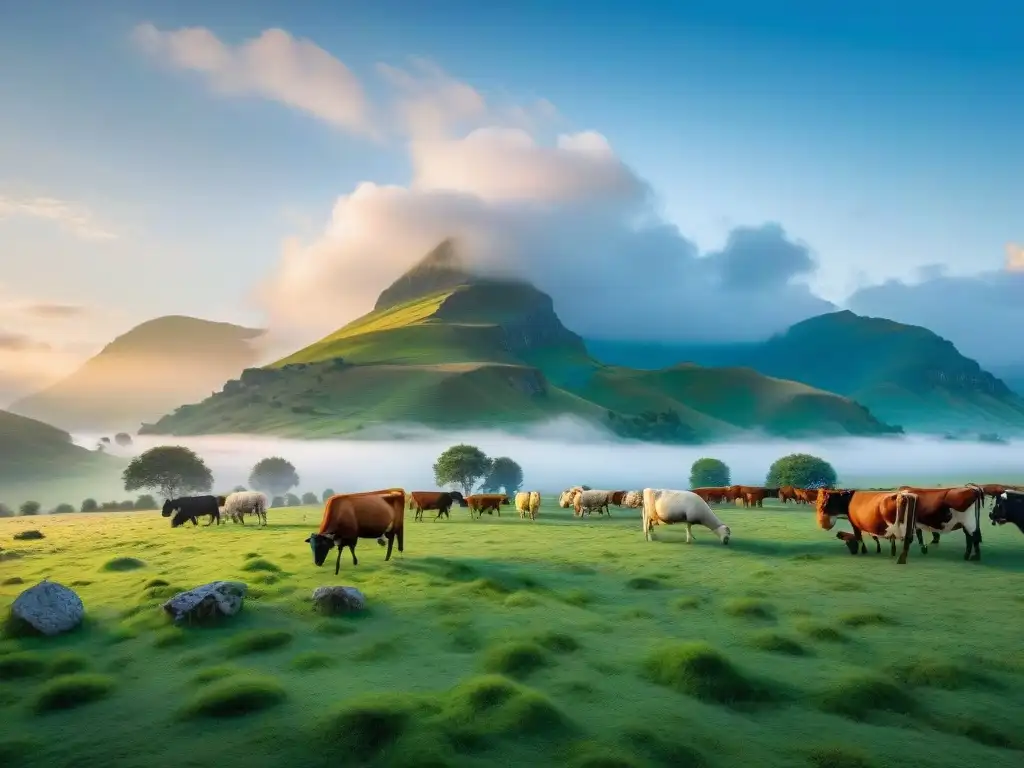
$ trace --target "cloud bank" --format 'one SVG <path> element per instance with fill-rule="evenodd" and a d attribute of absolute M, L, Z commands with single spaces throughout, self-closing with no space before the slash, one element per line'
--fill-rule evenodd
<path fill-rule="evenodd" d="M 117 234 L 99 223 L 93 213 L 87 207 L 74 202 L 48 197 L 35 197 L 19 198 L 0 196 L 0 219 L 20 217 L 39 219 L 52 222 L 66 232 L 83 240 L 117 240 Z"/>

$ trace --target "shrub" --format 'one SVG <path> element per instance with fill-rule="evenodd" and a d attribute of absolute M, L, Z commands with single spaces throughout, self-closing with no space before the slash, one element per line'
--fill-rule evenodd
<path fill-rule="evenodd" d="M 158 509 L 158 505 L 154 497 L 149 494 L 142 494 L 134 501 L 134 510 L 153 510 Z"/>
<path fill-rule="evenodd" d="M 319 502 L 319 500 L 315 493 L 307 492 L 302 495 L 301 500 L 301 504 L 308 506 L 317 505 Z"/>
<path fill-rule="evenodd" d="M 72 505 L 65 503 L 58 504 L 53 510 L 51 514 L 67 514 L 74 513 L 75 509 Z"/>
<path fill-rule="evenodd" d="M 42 686 L 36 695 L 33 704 L 33 709 L 38 713 L 74 708 L 106 697 L 115 689 L 114 679 L 106 675 L 91 673 L 83 673 L 58 676 Z"/>
<path fill-rule="evenodd" d="M 89 513 L 97 511 L 100 508 L 96 500 L 92 498 L 87 498 L 81 503 L 80 511 L 84 513 Z"/>
<path fill-rule="evenodd" d="M 15 533 L 12 538 L 16 540 L 39 540 L 45 538 L 44 534 L 38 530 L 30 529 L 28 530 L 20 531 Z"/>
<path fill-rule="evenodd" d="M 730 485 L 731 474 L 728 466 L 719 459 L 705 457 L 697 460 L 691 465 L 690 482 L 690 488 L 709 487 L 721 487 Z"/>
<path fill-rule="evenodd" d="M 290 507 L 296 507 L 301 505 L 301 501 L 300 497 L 292 493 L 285 494 L 285 506 Z"/>
<path fill-rule="evenodd" d="M 285 498 L 282 496 L 273 496 L 271 503 L 271 508 L 281 508 L 286 506 Z"/>
<path fill-rule="evenodd" d="M 336 494 L 333 488 L 328 488 L 323 491 L 321 497 L 321 501 L 325 502 L 332 496 Z"/>
<path fill-rule="evenodd" d="M 184 718 L 207 717 L 220 718 L 241 716 L 264 710 L 281 702 L 287 697 L 284 689 L 274 678 L 242 674 L 234 674 L 211 684 L 200 691 L 184 706 L 180 713 Z"/>
<path fill-rule="evenodd" d="M 830 488 L 834 487 L 837 481 L 837 476 L 833 467 L 826 460 L 807 454 L 797 453 L 778 458 L 771 466 L 766 478 L 765 485 L 772 488 L 788 485 L 803 488 L 826 487 Z"/>
<path fill-rule="evenodd" d="M 125 500 L 118 503 L 118 509 L 122 511 L 130 511 L 135 509 L 135 502 L 131 500 Z"/>
<path fill-rule="evenodd" d="M 30 500 L 25 502 L 20 505 L 19 510 L 20 515 L 25 516 L 33 516 L 38 515 L 41 509 L 41 506 L 39 502 Z"/>

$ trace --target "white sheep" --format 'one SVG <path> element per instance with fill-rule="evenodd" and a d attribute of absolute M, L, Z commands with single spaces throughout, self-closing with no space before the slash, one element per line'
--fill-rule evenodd
<path fill-rule="evenodd" d="M 244 525 L 244 514 L 251 514 L 255 516 L 260 524 L 265 526 L 267 522 L 266 511 L 269 505 L 269 500 L 264 493 L 247 491 L 233 493 L 227 496 L 224 503 L 223 512 L 235 522 L 239 522 Z"/>

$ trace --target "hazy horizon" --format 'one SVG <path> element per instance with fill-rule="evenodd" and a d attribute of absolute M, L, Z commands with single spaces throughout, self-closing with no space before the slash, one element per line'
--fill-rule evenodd
<path fill-rule="evenodd" d="M 200 455 L 214 473 L 216 490 L 247 484 L 250 469 L 260 458 L 279 455 L 294 464 L 301 480 L 294 492 L 322 492 L 327 486 L 340 492 L 399 486 L 408 490 L 436 488 L 431 465 L 447 447 L 463 442 L 476 445 L 490 457 L 509 456 L 522 465 L 525 487 L 549 494 L 579 483 L 601 488 L 688 487 L 690 465 L 701 456 L 716 457 L 730 466 L 733 483 L 761 485 L 772 462 L 783 455 L 800 452 L 819 456 L 832 463 L 842 484 L 853 485 L 888 481 L 898 484 L 930 479 L 950 483 L 1008 480 L 1024 474 L 1019 467 L 1024 441 L 995 444 L 949 441 L 921 435 L 882 438 L 782 439 L 765 437 L 741 442 L 721 442 L 693 446 L 629 443 L 610 438 L 598 428 L 568 419 L 558 419 L 514 434 L 495 429 L 438 432 L 421 426 L 391 427 L 357 440 L 337 439 L 310 440 L 238 435 L 183 437 L 138 435 L 127 449 L 111 446 L 110 454 L 127 457 L 158 445 L 185 445 Z M 80 433 L 74 440 L 85 447 L 94 447 L 99 436 Z"/>

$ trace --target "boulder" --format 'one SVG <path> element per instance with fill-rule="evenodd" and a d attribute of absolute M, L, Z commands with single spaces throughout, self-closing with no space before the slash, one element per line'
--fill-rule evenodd
<path fill-rule="evenodd" d="M 359 590 L 353 587 L 337 586 L 323 586 L 314 590 L 312 597 L 314 609 L 320 612 L 333 615 L 358 612 L 366 609 L 366 599 L 364 594 Z"/>
<path fill-rule="evenodd" d="M 247 591 L 247 584 L 240 582 L 218 581 L 200 586 L 188 591 L 179 593 L 163 604 L 163 610 L 172 616 L 175 622 L 186 620 L 190 622 L 234 616 L 242 607 L 244 597 Z"/>
<path fill-rule="evenodd" d="M 52 636 L 66 632 L 78 626 L 84 618 L 84 604 L 75 591 L 58 583 L 45 580 L 23 591 L 15 600 L 11 607 L 11 614 L 17 619 L 27 624 L 43 635 Z"/>

